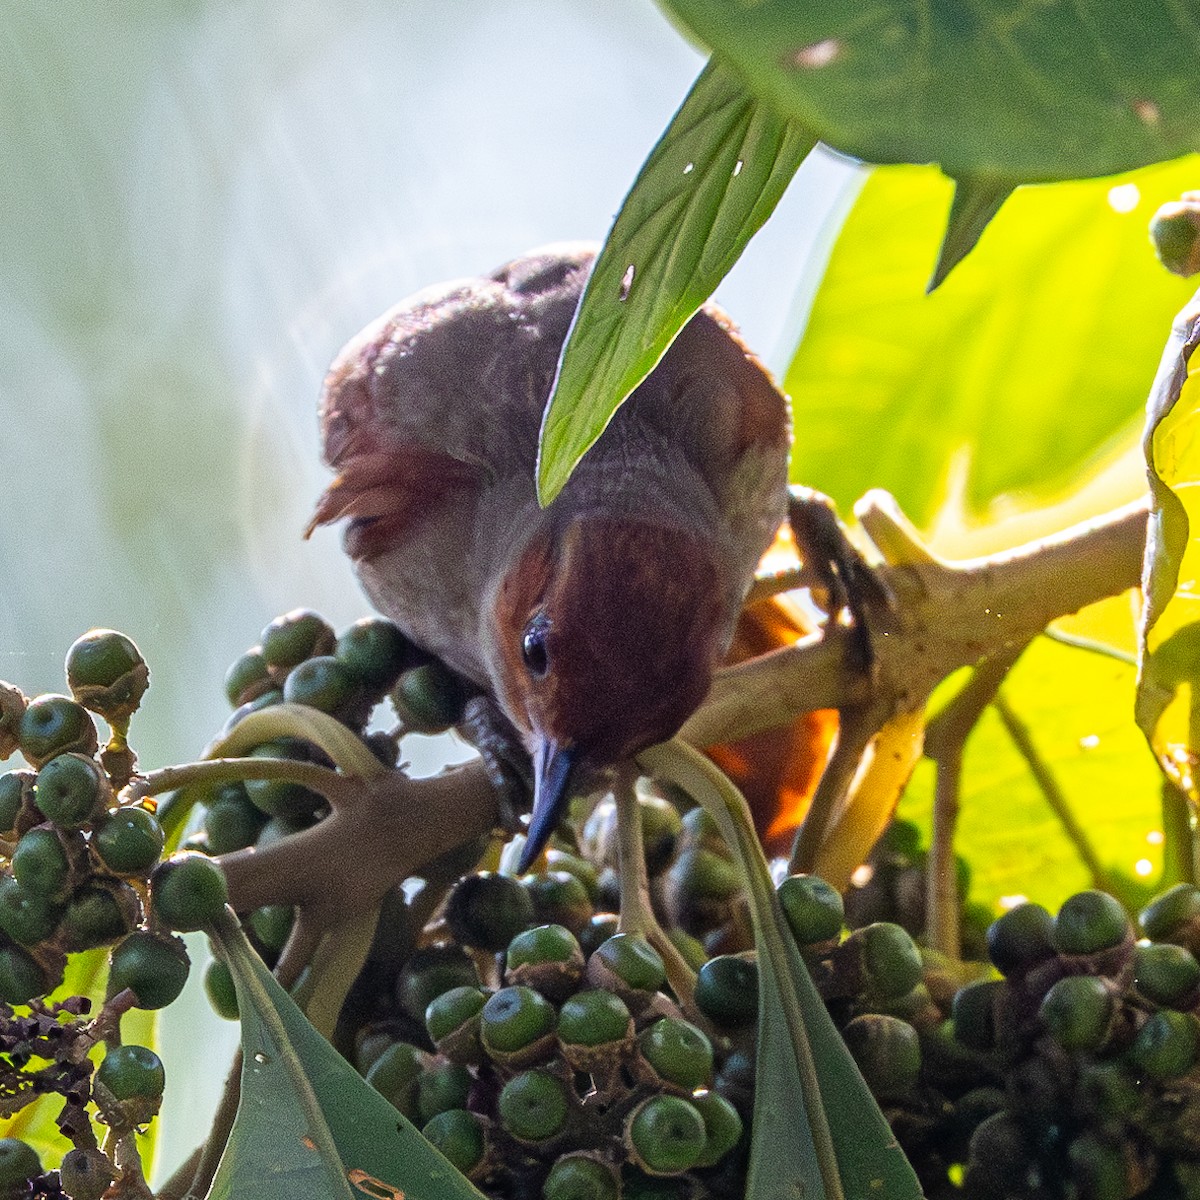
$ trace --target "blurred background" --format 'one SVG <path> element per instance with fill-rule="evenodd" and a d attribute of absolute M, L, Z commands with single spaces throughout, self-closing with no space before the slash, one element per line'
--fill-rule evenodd
<path fill-rule="evenodd" d="M 341 554 L 337 531 L 299 536 L 328 475 L 319 462 L 315 407 L 323 372 L 340 345 L 376 314 L 427 283 L 484 270 L 546 241 L 602 238 L 627 186 L 703 62 L 648 1 L 458 0 L 452 5 L 372 0 L 344 4 L 130 0 L 120 6 L 4 0 L 0 61 L 0 675 L 31 693 L 63 690 L 62 657 L 73 638 L 92 626 L 114 626 L 136 639 L 152 668 L 152 686 L 131 735 L 146 767 L 192 758 L 224 720 L 223 672 L 274 615 L 301 604 L 319 609 L 339 628 L 368 611 Z M 857 170 L 824 155 L 808 164 L 719 297 L 776 370 L 787 365 L 835 213 L 856 187 Z M 233 1044 L 233 1026 L 214 1027 L 197 997 L 167 1013 L 168 1100 L 161 1167 L 169 1167 L 193 1145 L 221 1074 L 212 1063 Z"/>

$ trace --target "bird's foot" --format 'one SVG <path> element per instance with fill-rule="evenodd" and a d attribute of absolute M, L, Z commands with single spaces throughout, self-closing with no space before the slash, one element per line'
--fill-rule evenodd
<path fill-rule="evenodd" d="M 843 612 L 848 614 L 850 635 L 848 652 L 851 666 L 864 674 L 870 674 L 875 660 L 871 614 L 880 610 L 891 611 L 894 607 L 894 598 L 885 583 L 849 539 L 837 516 L 833 502 L 825 495 L 811 488 L 791 486 L 788 493 L 788 519 L 792 534 L 805 566 L 828 597 L 825 606 L 831 621 L 841 620 Z"/>
<path fill-rule="evenodd" d="M 492 697 L 486 694 L 478 694 L 467 700 L 458 731 L 479 753 L 490 782 L 495 789 L 502 826 L 511 832 L 525 832 L 525 824 L 520 818 L 531 809 L 534 787 L 532 761 L 517 731 Z"/>

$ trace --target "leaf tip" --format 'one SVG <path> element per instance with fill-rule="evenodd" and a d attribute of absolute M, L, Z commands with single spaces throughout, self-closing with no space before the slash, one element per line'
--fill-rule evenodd
<path fill-rule="evenodd" d="M 985 228 L 996 215 L 1016 186 L 1010 181 L 984 177 L 971 177 L 956 180 L 951 210 L 935 267 L 926 289 L 928 295 L 942 284 L 952 271 L 976 245 Z"/>

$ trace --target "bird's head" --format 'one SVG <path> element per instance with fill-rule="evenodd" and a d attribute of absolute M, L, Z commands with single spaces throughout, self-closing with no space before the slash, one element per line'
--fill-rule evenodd
<path fill-rule="evenodd" d="M 672 736 L 702 701 L 710 686 L 713 669 L 725 650 L 732 622 L 711 547 L 698 535 L 637 520 L 585 515 L 556 530 L 553 525 L 526 545 L 499 580 L 485 616 L 496 695 L 524 737 L 535 766 L 535 801 L 521 870 L 525 869 L 554 829 L 576 770 L 609 766 L 639 750 Z"/>

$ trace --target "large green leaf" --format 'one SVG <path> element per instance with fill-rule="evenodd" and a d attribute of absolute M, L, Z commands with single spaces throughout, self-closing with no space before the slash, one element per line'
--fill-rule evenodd
<path fill-rule="evenodd" d="M 259 960 L 230 914 L 214 933 L 234 977 L 242 1025 L 242 1095 L 235 1123 L 208 1197 L 214 1200 L 357 1200 L 364 1195 L 383 1200 L 481 1200 L 481 1194 L 453 1167 L 317 1033 Z"/>
<path fill-rule="evenodd" d="M 793 401 L 796 432 L 792 476 L 830 494 L 844 509 L 872 486 L 887 488 L 919 524 L 928 524 L 945 496 L 953 466 L 974 516 L 1000 495 L 1021 490 L 1042 501 L 1075 482 L 1079 473 L 1140 427 L 1143 398 L 1161 351 L 1163 331 L 1186 295 L 1187 285 L 1158 266 L 1147 241 L 1146 225 L 1157 204 L 1200 182 L 1200 160 L 1192 158 L 1114 180 L 1022 189 L 1009 201 L 978 249 L 933 296 L 924 295 L 924 284 L 950 185 L 929 167 L 875 170 L 843 228 L 785 383 Z"/>
<path fill-rule="evenodd" d="M 1200 297 L 1198 292 L 1177 318 L 1150 397 L 1145 447 L 1152 491 L 1153 511 L 1149 530 L 1144 582 L 1146 601 L 1143 630 L 1142 669 L 1138 697 L 1138 720 L 1168 774 L 1194 802 L 1200 801 L 1196 765 L 1200 751 L 1200 539 L 1196 535 L 1200 487 Z"/>
<path fill-rule="evenodd" d="M 1109 656 L 1064 646 L 1042 637 L 1029 647 L 1002 687 L 1003 696 L 1027 728 L 1041 761 L 1050 769 L 1106 872 L 1116 879 L 1153 886 L 1161 867 L 1163 830 L 1158 771 L 1132 718 L 1135 668 Z M 988 709 L 972 733 L 966 747 L 956 849 L 972 866 L 971 898 L 996 908 L 1004 897 L 1022 895 L 1055 909 L 1070 894 L 1095 882 L 995 711 Z M 923 824 L 928 821 L 933 799 L 933 767 L 927 761 L 917 770 L 900 806 L 900 814 Z"/>
<path fill-rule="evenodd" d="M 749 87 L 839 151 L 874 162 L 936 162 L 956 178 L 1019 182 L 1105 175 L 1200 149 L 1200 15 L 1194 4 L 1153 0 L 1078 0 L 1071 4 L 1005 0 L 862 0 L 854 4 L 833 0 L 660 0 L 664 7 L 742 77 Z"/>
<path fill-rule="evenodd" d="M 677 739 L 642 753 L 638 760 L 655 775 L 675 781 L 710 812 L 742 870 L 755 934 L 760 985 L 755 1107 L 746 1200 L 777 1200 L 781 1197 L 807 1197 L 811 1200 L 855 1200 L 875 1196 L 896 1200 L 920 1200 L 921 1187 L 827 1012 L 789 930 L 743 796 L 710 760 Z"/>
<path fill-rule="evenodd" d="M 711 63 L 703 72 L 647 160 L 623 204 L 596 263 L 565 346 L 554 390 L 543 424 L 538 466 L 539 495 L 544 505 L 554 499 L 582 455 L 600 435 L 619 406 L 655 366 L 679 330 L 708 297 L 773 210 L 815 139 L 795 124 L 780 119 L 723 69 Z"/>

